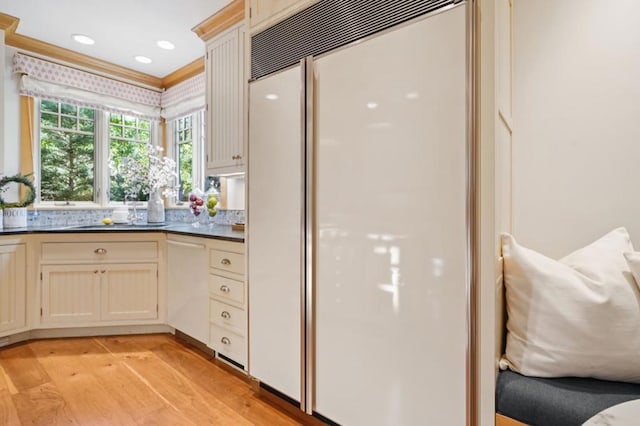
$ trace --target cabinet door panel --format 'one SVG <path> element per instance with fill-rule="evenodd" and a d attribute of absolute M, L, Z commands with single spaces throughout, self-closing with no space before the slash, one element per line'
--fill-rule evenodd
<path fill-rule="evenodd" d="M 12 330 L 16 330 L 26 326 L 26 250 L 24 244 L 14 245 L 0 246 L 0 334 Z"/>
<path fill-rule="evenodd" d="M 204 343 L 208 343 L 209 335 L 208 306 L 208 276 L 205 269 L 207 265 L 207 251 L 205 242 L 198 239 L 187 239 L 171 240 L 167 240 L 168 274 L 168 319 L 169 325 Z M 173 236 L 169 238 L 177 238 Z"/>
<path fill-rule="evenodd" d="M 158 289 L 157 264 L 129 264 L 127 265 L 111 265 L 102 268 L 105 272 L 101 274 L 103 278 L 102 287 L 102 320 L 139 319 L 153 319 L 158 317 Z"/>
<path fill-rule="evenodd" d="M 243 48 L 243 32 L 240 27 L 236 27 L 210 41 L 207 47 L 206 71 L 207 75 L 207 151 L 207 171 L 242 171 L 243 157 L 243 127 L 244 123 L 243 112 Z"/>
<path fill-rule="evenodd" d="M 96 265 L 47 265 L 42 267 L 42 323 L 58 323 L 96 321 L 100 321 L 100 267 Z"/>

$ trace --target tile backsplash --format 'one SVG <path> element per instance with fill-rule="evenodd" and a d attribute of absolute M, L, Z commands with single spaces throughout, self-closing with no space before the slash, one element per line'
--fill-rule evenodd
<path fill-rule="evenodd" d="M 106 209 L 68 210 L 57 210 L 35 209 L 28 211 L 28 226 L 69 226 L 97 224 L 104 218 L 111 217 L 114 209 L 108 208 Z M 245 214 L 245 210 L 220 210 L 210 221 L 217 224 L 228 225 L 236 223 L 244 223 Z M 193 221 L 193 217 L 188 209 L 180 208 L 167 208 L 165 211 L 165 222 L 189 223 Z M 137 214 L 141 217 L 141 222 L 146 222 L 146 209 L 138 209 Z"/>

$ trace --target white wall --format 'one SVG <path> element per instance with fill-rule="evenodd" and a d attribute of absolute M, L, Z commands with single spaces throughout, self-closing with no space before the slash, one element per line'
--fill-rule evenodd
<path fill-rule="evenodd" d="M 513 233 L 521 243 L 554 257 L 560 257 L 590 242 L 617 226 L 626 226 L 636 244 L 640 248 L 640 192 L 638 183 L 640 150 L 640 27 L 637 20 L 640 15 L 640 2 L 629 0 L 610 2 L 602 0 L 514 0 L 513 161 Z"/>
<path fill-rule="evenodd" d="M 2 43 L 0 43 L 0 96 L 2 96 L 2 102 L 0 102 L 0 173 L 11 175 L 19 172 L 20 162 L 20 104 L 18 88 L 18 77 L 12 73 L 13 56 L 16 49 L 4 45 L 4 34 L 0 31 L 3 34 Z"/>

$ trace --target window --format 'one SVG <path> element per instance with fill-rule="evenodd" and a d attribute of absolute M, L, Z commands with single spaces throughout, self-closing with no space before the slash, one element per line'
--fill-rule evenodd
<path fill-rule="evenodd" d="M 173 121 L 173 141 L 174 147 L 173 151 L 178 169 L 179 184 L 178 203 L 187 201 L 189 193 L 195 188 L 206 190 L 203 186 L 204 182 L 203 157 L 203 137 L 204 133 L 203 126 L 203 111 L 178 118 Z"/>
<path fill-rule="evenodd" d="M 90 203 L 106 206 L 111 202 L 124 202 L 124 184 L 115 177 L 111 177 L 108 165 L 110 159 L 116 166 L 130 161 L 135 162 L 149 161 L 146 155 L 146 144 L 154 140 L 156 122 L 125 115 L 109 113 L 62 102 L 41 99 L 36 101 L 40 140 L 33 151 L 36 161 L 36 174 L 39 178 L 39 202 L 57 205 L 86 205 Z M 146 200 L 140 193 L 137 200 L 142 201 Z"/>
<path fill-rule="evenodd" d="M 148 159 L 145 144 L 151 141 L 150 129 L 151 125 L 150 121 L 119 114 L 109 114 L 109 156 L 114 165 L 118 168 L 128 162 L 148 163 Z M 125 201 L 125 188 L 121 177 L 110 176 L 110 201 Z M 147 201 L 149 196 L 139 193 L 136 199 Z"/>
<path fill-rule="evenodd" d="M 94 201 L 95 196 L 94 183 L 94 177 L 96 150 L 95 136 L 96 126 L 94 110 L 73 105 L 42 100 L 40 104 L 41 113 L 40 118 L 40 201 L 66 202 L 79 201 Z"/>

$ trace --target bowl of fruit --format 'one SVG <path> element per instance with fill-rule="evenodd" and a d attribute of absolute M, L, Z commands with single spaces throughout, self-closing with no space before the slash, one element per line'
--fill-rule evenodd
<path fill-rule="evenodd" d="M 192 223 L 193 226 L 196 227 L 200 226 L 199 217 L 205 208 L 205 204 L 202 197 L 203 195 L 201 191 L 196 190 L 189 194 L 189 206 L 190 210 L 193 215 L 194 219 Z"/>
<path fill-rule="evenodd" d="M 209 217 L 213 217 L 217 214 L 217 210 L 216 207 L 218 203 L 218 201 L 217 197 L 213 194 L 208 194 L 207 197 L 206 207 L 207 207 Z"/>

